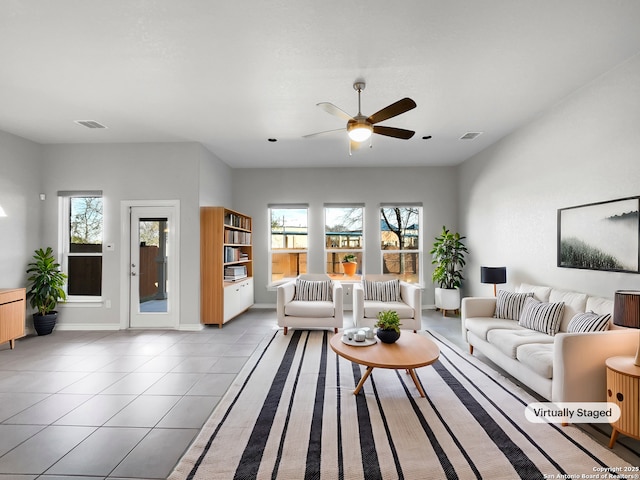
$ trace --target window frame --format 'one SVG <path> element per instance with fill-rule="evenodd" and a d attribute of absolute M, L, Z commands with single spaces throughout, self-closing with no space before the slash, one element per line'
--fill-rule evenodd
<path fill-rule="evenodd" d="M 323 243 L 324 247 L 323 256 L 324 270 L 326 274 L 333 276 L 337 279 L 343 281 L 360 281 L 365 274 L 365 254 L 366 250 L 365 235 L 365 219 L 366 217 L 365 204 L 361 203 L 325 203 L 323 206 Z M 360 248 L 331 248 L 327 247 L 327 234 L 332 232 L 327 232 L 327 209 L 349 209 L 351 208 L 355 209 L 358 208 L 361 210 L 361 233 Z M 330 253 L 338 253 L 342 255 L 349 253 L 359 254 L 360 258 L 358 265 L 361 273 L 357 273 L 351 277 L 341 274 L 327 272 L 328 265 L 327 258 Z"/>
<path fill-rule="evenodd" d="M 423 225 L 424 221 L 424 211 L 422 203 L 400 202 L 390 203 L 380 204 L 378 208 L 378 244 L 380 259 L 380 271 L 384 273 L 384 258 L 385 254 L 396 253 L 400 255 L 409 254 L 417 254 L 417 261 L 416 263 L 418 267 L 417 278 L 415 282 L 408 282 L 423 288 L 424 286 L 424 229 Z M 382 209 L 387 209 L 389 208 L 413 208 L 418 209 L 418 237 L 417 248 L 413 249 L 405 249 L 399 248 L 395 250 L 384 249 L 382 239 L 382 225 L 383 221 L 382 214 Z M 403 281 L 407 281 L 407 279 L 402 277 L 398 274 L 389 272 L 387 273 Z"/>
<path fill-rule="evenodd" d="M 104 289 L 104 251 L 105 203 L 102 191 L 59 191 L 58 194 L 59 201 L 58 256 L 62 272 L 69 276 L 69 257 L 101 257 L 100 295 L 69 295 L 68 290 L 69 281 L 65 282 L 64 290 L 67 295 L 66 303 L 102 303 L 104 296 L 103 287 Z M 72 198 L 100 198 L 102 202 L 101 247 L 99 252 L 70 252 L 71 240 L 70 236 L 71 230 L 71 202 Z"/>
<path fill-rule="evenodd" d="M 267 273 L 269 281 L 267 285 L 274 287 L 292 280 L 296 277 L 286 277 L 276 280 L 273 279 L 273 254 L 279 254 L 295 253 L 299 255 L 305 253 L 307 260 L 307 265 L 309 260 L 309 241 L 310 239 L 309 204 L 270 204 L 268 207 L 268 269 Z M 272 214 L 273 210 L 288 210 L 286 209 L 297 210 L 305 210 L 306 216 L 306 248 L 291 248 L 273 249 Z M 299 272 L 302 274 L 307 272 Z"/>

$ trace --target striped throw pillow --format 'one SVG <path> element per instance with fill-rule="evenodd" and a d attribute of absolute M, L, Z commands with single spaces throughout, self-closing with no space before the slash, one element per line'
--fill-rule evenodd
<path fill-rule="evenodd" d="M 527 298 L 523 307 L 519 321 L 520 326 L 541 332 L 553 336 L 558 332 L 564 308 L 564 302 L 554 303 L 544 303 L 532 298 Z"/>
<path fill-rule="evenodd" d="M 371 300 L 385 302 L 396 302 L 400 301 L 400 293 L 399 280 L 395 279 L 387 281 L 368 281 L 363 279 L 364 299 L 367 300 Z"/>
<path fill-rule="evenodd" d="M 523 306 L 527 298 L 533 297 L 533 292 L 521 293 L 509 292 L 501 290 L 498 290 L 497 295 L 496 309 L 494 317 L 504 319 L 519 320 Z"/>
<path fill-rule="evenodd" d="M 296 279 L 296 283 L 294 300 L 311 301 L 332 301 L 332 280 L 309 281 L 311 280 Z"/>
<path fill-rule="evenodd" d="M 612 316 L 608 314 L 599 315 L 593 312 L 587 312 L 585 313 L 579 313 L 574 316 L 569 323 L 567 329 L 568 333 L 587 332 L 591 332 L 604 331 L 608 329 L 608 326 Z"/>

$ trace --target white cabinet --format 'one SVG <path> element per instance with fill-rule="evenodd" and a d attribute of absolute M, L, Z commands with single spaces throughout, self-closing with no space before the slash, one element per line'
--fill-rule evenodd
<path fill-rule="evenodd" d="M 224 289 L 224 322 L 225 322 L 246 310 L 253 304 L 254 289 L 253 288 L 253 277 L 245 280 L 236 282 L 230 285 L 227 284 Z"/>

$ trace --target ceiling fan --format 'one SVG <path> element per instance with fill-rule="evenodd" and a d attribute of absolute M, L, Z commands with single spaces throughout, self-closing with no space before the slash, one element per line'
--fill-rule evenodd
<path fill-rule="evenodd" d="M 347 121 L 346 130 L 351 141 L 349 146 L 353 149 L 359 147 L 361 143 L 370 138 L 373 133 L 406 140 L 411 138 L 415 133 L 414 131 L 391 127 L 376 125 L 376 124 L 406 112 L 416 107 L 416 103 L 411 98 L 404 98 L 390 105 L 367 117 L 361 113 L 361 93 L 365 87 L 365 82 L 355 82 L 353 87 L 358 93 L 358 113 L 354 118 L 333 104 L 328 102 L 323 102 L 316 104 L 330 114 L 337 116 Z M 345 129 L 334 130 L 305 135 L 305 138 L 337 131 Z"/>

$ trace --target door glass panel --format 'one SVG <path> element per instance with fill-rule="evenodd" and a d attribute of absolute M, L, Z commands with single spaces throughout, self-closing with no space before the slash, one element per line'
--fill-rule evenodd
<path fill-rule="evenodd" d="M 167 244 L 169 223 L 167 218 L 140 218 L 138 224 L 139 252 L 139 313 L 167 313 L 168 292 L 167 281 Z"/>

